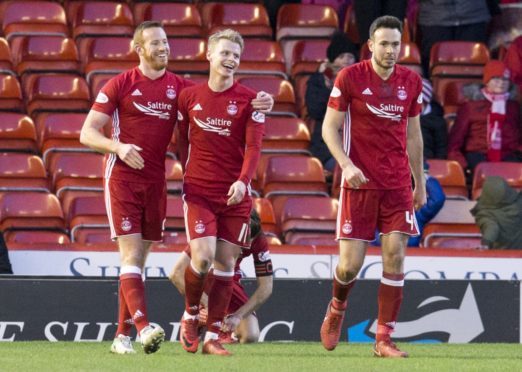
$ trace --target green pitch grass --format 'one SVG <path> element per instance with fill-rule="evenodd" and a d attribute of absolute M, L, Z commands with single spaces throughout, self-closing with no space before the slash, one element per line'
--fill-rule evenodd
<path fill-rule="evenodd" d="M 2 342 L 0 346 L 0 371 L 6 372 L 17 371 L 87 371 L 91 372 L 106 371 L 192 371 L 196 372 L 217 371 L 263 371 L 276 372 L 297 371 L 301 372 L 366 371 L 482 371 L 522 371 L 522 344 L 474 344 L 464 345 L 432 344 L 404 344 L 398 345 L 410 353 L 410 358 L 398 360 L 376 358 L 372 356 L 370 344 L 351 344 L 341 343 L 334 352 L 326 352 L 319 343 L 268 343 L 227 346 L 235 354 L 230 357 L 220 357 L 185 353 L 179 343 L 166 342 L 156 354 L 145 355 L 138 344 L 134 344 L 138 353 L 134 355 L 114 355 L 109 352 L 110 343 L 38 342 Z"/>

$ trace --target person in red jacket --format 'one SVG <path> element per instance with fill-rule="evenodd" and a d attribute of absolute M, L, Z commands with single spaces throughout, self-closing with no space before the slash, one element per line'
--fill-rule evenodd
<path fill-rule="evenodd" d="M 522 89 L 522 36 L 519 36 L 511 43 L 504 58 L 504 62 L 509 69 L 511 73 L 511 79 L 513 83 L 517 85 L 520 92 Z"/>
<path fill-rule="evenodd" d="M 510 71 L 502 61 L 489 61 L 485 66 L 483 78 L 484 87 L 480 88 L 475 85 L 465 87 L 465 95 L 470 99 L 459 108 L 455 122 L 449 134 L 448 149 L 448 158 L 459 162 L 470 176 L 476 165 L 481 162 L 487 161 L 491 162 L 506 161 L 522 161 L 520 153 L 521 135 L 520 108 L 518 102 L 514 98 L 514 94 L 509 92 L 510 84 Z"/>

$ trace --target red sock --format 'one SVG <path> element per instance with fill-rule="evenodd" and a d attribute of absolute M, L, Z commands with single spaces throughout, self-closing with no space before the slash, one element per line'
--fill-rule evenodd
<path fill-rule="evenodd" d="M 383 272 L 383 274 L 378 292 L 378 324 L 376 337 L 376 341 L 389 341 L 391 333 L 393 332 L 403 297 L 403 292 L 404 274 L 392 274 Z"/>
<path fill-rule="evenodd" d="M 123 294 L 121 282 L 119 283 L 118 300 L 118 326 L 116 332 L 116 337 L 121 334 L 129 337 L 132 327 L 133 323 L 132 317 L 129 311 Z"/>
<path fill-rule="evenodd" d="M 232 283 L 233 275 L 227 276 L 217 275 L 214 270 L 214 279 L 212 287 L 210 289 L 208 301 L 208 311 L 207 328 L 209 332 L 219 333 L 220 329 L 228 308 L 232 294 L 233 286 L 232 288 L 233 281 Z"/>
<path fill-rule="evenodd" d="M 349 283 L 344 283 L 340 282 L 338 278 L 337 269 L 336 270 L 336 275 L 334 275 L 333 283 L 332 296 L 332 307 L 337 310 L 342 311 L 346 310 L 347 304 L 347 298 L 349 293 L 351 289 L 355 284 L 355 280 L 351 280 Z"/>
<path fill-rule="evenodd" d="M 140 274 L 132 273 L 122 274 L 120 276 L 121 289 L 125 298 L 125 302 L 127 303 L 128 310 L 130 313 L 138 331 L 139 332 L 149 324 L 145 299 L 145 294 L 143 281 Z"/>
<path fill-rule="evenodd" d="M 205 276 L 195 272 L 191 264 L 186 268 L 184 277 L 185 281 L 185 311 L 191 315 L 197 315 L 199 311 L 199 306 L 204 287 L 205 281 Z"/>

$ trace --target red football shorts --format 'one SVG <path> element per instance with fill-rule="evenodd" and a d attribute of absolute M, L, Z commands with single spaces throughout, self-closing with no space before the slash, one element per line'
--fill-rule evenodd
<path fill-rule="evenodd" d="M 372 241 L 375 239 L 375 233 L 377 228 L 382 234 L 387 234 L 393 232 L 398 232 L 410 235 L 418 235 L 419 233 L 413 206 L 413 194 L 411 188 L 407 188 L 388 190 L 354 189 L 341 188 L 341 194 L 339 200 L 339 209 L 337 221 L 337 239 L 350 239 Z"/>
<path fill-rule="evenodd" d="M 204 195 L 192 192 L 183 195 L 185 220 L 187 239 L 189 241 L 203 237 L 214 236 L 220 239 L 239 246 L 248 248 L 250 245 L 250 214 L 252 206 L 252 201 L 250 195 L 245 195 L 243 201 L 237 205 L 227 206 L 226 202 L 228 198 L 226 194 L 217 196 Z"/>
<path fill-rule="evenodd" d="M 234 313 L 245 304 L 248 300 L 249 299 L 242 285 L 238 282 L 234 280 L 233 283 L 233 290 L 229 305 L 227 312 L 227 315 L 230 314 Z"/>
<path fill-rule="evenodd" d="M 111 230 L 111 238 L 114 239 L 120 236 L 135 234 L 142 234 L 142 239 L 150 241 L 161 241 L 166 213 L 166 183 L 163 181 L 155 183 L 135 183 L 110 179 L 105 181 L 104 193 L 106 206 Z"/>

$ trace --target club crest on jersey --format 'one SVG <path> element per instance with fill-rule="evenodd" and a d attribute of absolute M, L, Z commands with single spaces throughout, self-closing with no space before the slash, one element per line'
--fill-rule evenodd
<path fill-rule="evenodd" d="M 397 93 L 397 95 L 398 99 L 403 100 L 403 101 L 407 99 L 407 93 L 404 87 L 399 87 Z"/>
<path fill-rule="evenodd" d="M 100 103 L 107 103 L 109 100 L 108 96 L 102 92 L 99 92 L 96 98 L 95 102 Z"/>
<path fill-rule="evenodd" d="M 172 100 L 176 98 L 176 91 L 170 86 L 169 85 L 166 91 L 166 96 L 170 99 Z"/>
<path fill-rule="evenodd" d="M 205 225 L 201 222 L 203 221 L 197 221 L 195 227 L 195 231 L 197 234 L 201 234 L 205 232 Z"/>
<path fill-rule="evenodd" d="M 254 111 L 252 114 L 252 120 L 258 123 L 264 123 L 265 121 L 265 114 L 262 113 L 257 111 Z"/>
<path fill-rule="evenodd" d="M 345 234 L 351 234 L 352 230 L 352 226 L 349 222 L 345 222 L 342 227 L 342 232 Z"/>
<path fill-rule="evenodd" d="M 121 223 L 121 229 L 126 232 L 130 231 L 132 228 L 132 223 L 127 219 L 129 218 L 124 218 Z"/>
<path fill-rule="evenodd" d="M 232 116 L 236 115 L 238 111 L 238 106 L 237 108 L 236 102 L 232 102 L 232 100 L 229 105 L 227 107 L 227 113 Z"/>

